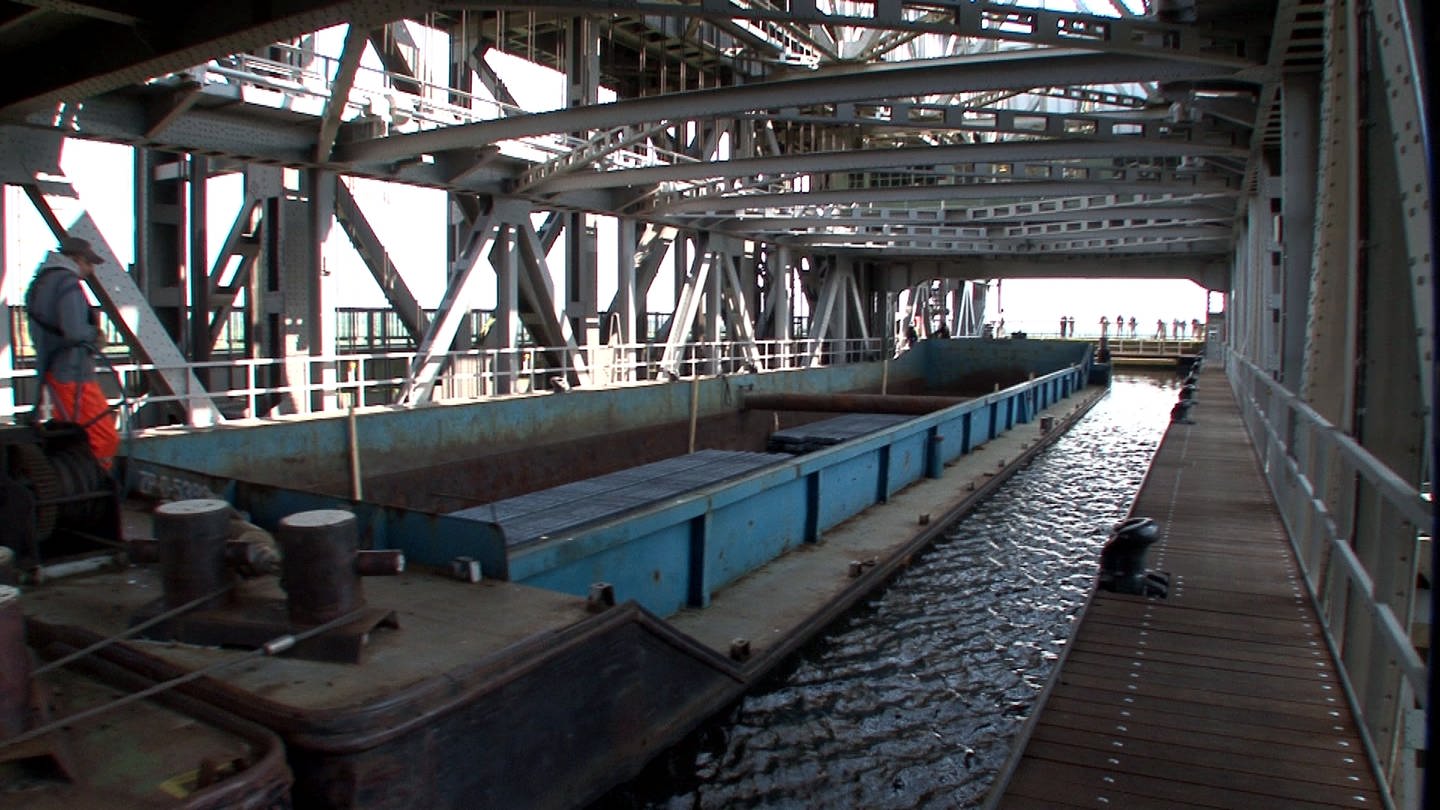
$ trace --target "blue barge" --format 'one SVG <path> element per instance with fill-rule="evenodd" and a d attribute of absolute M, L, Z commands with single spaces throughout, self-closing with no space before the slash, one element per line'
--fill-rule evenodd
<path fill-rule="evenodd" d="M 222 498 L 268 529 L 297 513 L 341 509 L 353 515 L 360 548 L 402 550 L 412 569 L 401 577 L 365 580 L 364 601 L 394 613 L 399 621 L 368 631 L 359 664 L 266 657 L 183 684 L 178 690 L 274 730 L 286 743 L 298 804 L 331 807 L 576 806 L 636 773 L 648 760 L 728 703 L 937 536 L 946 521 L 982 498 L 1104 392 L 1087 386 L 1090 360 L 1088 344 L 1006 340 L 930 342 L 890 362 L 502 400 L 483 404 L 361 413 L 348 431 L 345 418 L 301 420 L 152 437 L 136 444 L 128 464 L 134 485 L 152 498 Z M 698 447 L 759 456 L 770 433 L 834 415 L 745 409 L 746 396 L 854 392 L 960 394 L 965 400 L 800 456 L 772 456 L 746 471 L 681 491 L 660 491 L 648 502 L 523 537 L 507 537 L 504 514 L 484 504 L 522 495 L 682 456 L 692 432 Z M 154 571 L 133 568 L 51 583 L 28 594 L 27 613 L 35 637 L 77 647 L 116 633 L 161 587 Z M 157 682 L 223 666 L 237 652 L 220 647 L 125 641 L 104 648 L 101 658 Z M 233 608 L 285 598 L 273 578 L 238 583 L 228 600 Z M 343 463 L 350 435 L 364 454 L 366 499 L 347 498 Z M 474 561 L 482 574 L 477 583 L 446 577 L 458 557 Z M 522 471 L 503 468 L 522 451 L 546 460 Z M 583 494 L 553 505 L 565 513 Z"/>

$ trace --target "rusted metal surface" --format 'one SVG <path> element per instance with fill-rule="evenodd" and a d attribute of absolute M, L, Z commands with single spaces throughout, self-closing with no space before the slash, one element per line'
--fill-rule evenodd
<path fill-rule="evenodd" d="M 1293 806 L 1378 807 L 1383 802 L 1312 605 L 1304 591 L 1286 536 L 1253 455 L 1230 390 L 1216 374 L 1206 374 L 1194 424 L 1172 424 L 1131 513 L 1157 518 L 1162 534 L 1151 552 L 1150 565 L 1172 575 L 1167 599 L 1097 592 L 1092 598 L 1043 708 L 1028 728 L 1027 743 L 1010 779 L 991 798 L 1000 808 L 1144 806 L 1230 808 Z"/>
<path fill-rule="evenodd" d="M 280 523 L 277 537 L 282 549 L 282 586 L 287 592 L 290 620 L 299 625 L 318 625 L 335 619 L 364 605 L 362 579 L 355 566 L 358 538 L 354 514 L 338 510 L 313 510 L 285 517 Z"/>
<path fill-rule="evenodd" d="M 360 663 L 373 632 L 380 628 L 399 629 L 395 611 L 383 607 L 365 608 L 360 582 L 364 571 L 393 576 L 403 570 L 404 555 L 394 550 L 359 552 L 356 519 L 352 513 L 338 510 L 314 510 L 289 516 L 281 522 L 280 542 L 284 549 L 281 574 L 289 598 L 281 600 L 235 588 L 231 565 L 249 570 L 272 567 L 269 546 L 260 542 L 228 541 L 230 507 L 225 501 L 200 499 L 168 503 L 156 509 L 155 529 L 164 595 L 141 606 L 131 618 L 134 625 L 160 618 L 163 613 L 202 599 L 196 607 L 144 628 L 143 637 L 197 644 L 254 649 L 353 613 L 355 618 L 287 647 L 286 655 L 338 663 Z M 133 559 L 142 560 L 149 556 L 147 542 L 128 543 Z"/>
<path fill-rule="evenodd" d="M 226 554 L 231 508 L 227 502 L 216 499 L 191 499 L 162 504 L 154 511 L 154 529 L 159 549 L 159 559 L 164 585 L 164 603 L 167 608 L 173 608 L 212 594 L 219 594 L 204 603 L 206 607 L 220 607 L 225 601 L 224 589 L 234 581 L 226 562 Z"/>
<path fill-rule="evenodd" d="M 968 398 L 913 395 L 846 394 L 791 394 L 779 393 L 746 395 L 742 401 L 743 407 L 749 410 L 864 413 L 926 414 L 968 401 Z"/>
<path fill-rule="evenodd" d="M 530 634 L 497 648 L 483 643 L 484 631 L 456 637 L 451 613 L 485 606 L 484 591 L 524 592 L 519 586 L 457 583 L 436 578 L 439 590 L 420 601 L 421 615 L 406 619 L 425 628 L 411 636 L 392 635 L 379 640 L 387 656 L 380 667 L 343 670 L 303 662 L 278 661 L 221 679 L 203 679 L 181 687 L 183 693 L 275 729 L 285 738 L 296 773 L 295 798 L 298 806 L 363 808 L 498 807 L 567 807 L 581 805 L 640 769 L 648 758 L 739 694 L 745 681 L 732 663 L 680 634 L 631 602 L 593 615 L 577 599 L 567 604 L 568 622 L 552 631 Z M 169 679 L 227 654 L 220 650 L 179 650 L 120 644 L 101 652 L 102 659 L 148 680 Z M 78 647 L 94 637 L 95 632 L 41 619 L 33 622 L 33 636 Z M 409 590 L 430 590 L 424 583 Z"/>
<path fill-rule="evenodd" d="M 25 644 L 23 615 L 17 588 L 0 584 L 0 742 L 25 731 L 30 705 L 30 660 Z"/>
<path fill-rule="evenodd" d="M 0 743 L 0 806 L 42 810 L 136 807 L 194 810 L 280 810 L 290 807 L 291 774 L 279 738 L 265 729 L 185 696 L 170 694 L 128 704 L 10 748 Z M 44 698 L 35 709 L 37 724 L 91 710 L 150 685 L 145 678 L 102 661 L 86 660 L 83 664 L 44 673 L 35 688 Z M 44 657 L 66 655 L 75 649 L 57 642 L 35 648 Z"/>

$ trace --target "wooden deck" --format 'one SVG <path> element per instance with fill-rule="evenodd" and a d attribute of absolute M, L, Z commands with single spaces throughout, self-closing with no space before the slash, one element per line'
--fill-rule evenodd
<path fill-rule="evenodd" d="M 1150 551 L 1149 568 L 1171 574 L 1171 592 L 1165 600 L 1098 592 L 1090 603 L 998 807 L 1005 808 L 1227 808 L 1380 807 L 1384 804 L 1274 504 L 1260 472 L 1229 385 L 1220 372 L 1206 372 L 1199 389 L 1194 425 L 1171 425 L 1132 512 L 1159 520 L 1163 535 Z"/>

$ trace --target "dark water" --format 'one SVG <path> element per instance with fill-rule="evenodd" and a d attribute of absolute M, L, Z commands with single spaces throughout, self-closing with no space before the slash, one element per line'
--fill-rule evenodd
<path fill-rule="evenodd" d="M 977 510 L 947 529 L 946 537 L 895 580 L 826 631 L 784 668 L 721 717 L 663 756 L 636 780 L 613 791 L 597 808 L 894 808 L 975 806 L 983 799 L 1068 636 L 1093 578 L 1099 549 L 1112 525 L 1125 517 L 1163 432 L 1178 392 L 1171 376 L 1119 376 L 1109 397 Z"/>

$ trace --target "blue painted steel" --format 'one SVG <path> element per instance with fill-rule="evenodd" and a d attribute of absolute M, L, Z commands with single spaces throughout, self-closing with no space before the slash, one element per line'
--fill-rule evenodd
<path fill-rule="evenodd" d="M 757 566 L 806 542 L 923 476 L 929 436 L 941 434 L 939 459 L 949 460 L 963 452 L 967 419 L 974 437 L 990 428 L 989 414 L 1019 412 L 1024 401 L 1038 398 L 1034 390 L 1065 377 L 1079 390 L 1078 366 L 830 447 L 617 518 L 577 528 L 572 535 L 512 550 L 510 565 L 514 580 L 582 595 L 595 580 L 615 583 L 619 598 L 633 598 L 665 616 L 685 605 L 706 605 L 712 593 Z"/>
<path fill-rule="evenodd" d="M 538 436 L 549 442 L 595 436 L 648 425 L 684 423 L 689 417 L 691 385 L 656 384 L 459 404 L 440 404 L 409 409 L 365 409 L 356 414 L 356 436 L 366 476 L 432 468 L 438 459 L 450 460 L 499 449 L 534 447 Z M 252 425 L 229 425 L 210 430 L 146 436 L 129 443 L 128 455 L 173 467 L 234 479 L 289 486 L 301 481 L 309 489 L 347 492 L 349 447 L 345 413 L 289 417 Z M 865 363 L 704 379 L 698 384 L 700 416 L 733 411 L 743 389 L 759 393 L 826 393 L 880 389 L 882 363 Z M 925 378 L 924 352 L 910 352 L 889 362 L 890 384 Z"/>
<path fill-rule="evenodd" d="M 577 595 L 587 594 L 592 583 L 605 582 L 612 584 L 617 601 L 636 600 L 650 610 L 669 615 L 687 606 L 690 596 L 691 519 L 683 519 L 637 538 L 633 542 L 611 544 L 595 554 L 575 559 L 564 565 L 557 565 L 520 579 L 524 584 Z M 512 579 L 516 566 L 516 561 L 512 556 Z M 691 518 L 704 518 L 702 513 Z"/>
<path fill-rule="evenodd" d="M 891 452 L 886 493 L 887 497 L 921 479 L 924 473 L 925 449 L 925 433 L 916 433 L 898 436 L 889 446 Z"/>
<path fill-rule="evenodd" d="M 563 528 L 545 540 L 506 551 L 502 529 L 487 519 L 476 520 L 387 508 L 261 484 L 223 482 L 238 507 L 250 510 L 262 525 L 301 510 L 343 507 L 355 511 L 371 546 L 401 548 L 415 562 L 441 565 L 460 554 L 480 558 L 486 574 L 583 596 L 598 580 L 614 584 L 618 599 L 634 599 L 661 616 L 708 601 L 710 594 L 744 573 L 802 543 L 819 540 L 823 532 L 924 476 L 929 435 L 942 436 L 937 457 L 946 462 L 970 451 L 1051 401 L 1045 390 L 1063 397 L 1083 388 L 1090 356 L 1053 358 L 1048 368 L 1071 366 L 1011 388 L 875 431 L 850 441 L 616 515 L 601 509 L 622 492 L 586 492 L 565 506 L 594 515 L 582 525 Z M 556 439 L 683 419 L 688 415 L 689 386 L 645 386 L 621 391 L 586 392 L 469 406 L 439 406 L 398 413 L 362 414 L 359 423 L 362 452 L 381 458 L 405 441 L 401 459 L 450 457 L 495 435 L 498 440 L 546 435 Z M 177 458 L 206 473 L 212 483 L 243 476 L 222 474 L 221 470 L 266 471 L 285 477 L 291 461 L 343 469 L 346 444 L 343 420 L 321 418 L 252 430 L 228 428 L 136 446 L 143 458 Z M 923 351 L 913 351 L 891 365 L 892 380 L 926 378 L 939 385 L 980 368 L 1042 364 L 1045 352 L 1025 341 L 927 341 Z M 752 383 L 758 392 L 804 392 L 878 388 L 878 363 L 872 371 L 849 367 L 702 381 L 701 413 L 733 409 L 735 385 Z M 186 489 L 155 474 L 155 488 Z M 974 353 L 993 355 L 988 363 L 976 363 Z"/>
<path fill-rule="evenodd" d="M 804 543 L 805 531 L 805 515 L 793 506 L 804 501 L 805 481 L 796 479 L 757 493 L 751 498 L 715 509 L 711 513 L 710 530 L 707 534 L 705 552 L 704 600 L 707 604 L 711 594 L 757 567 Z"/>
<path fill-rule="evenodd" d="M 943 478 L 944 464 L 944 437 L 938 432 L 938 428 L 932 428 L 926 439 L 926 477 L 933 479 Z"/>

